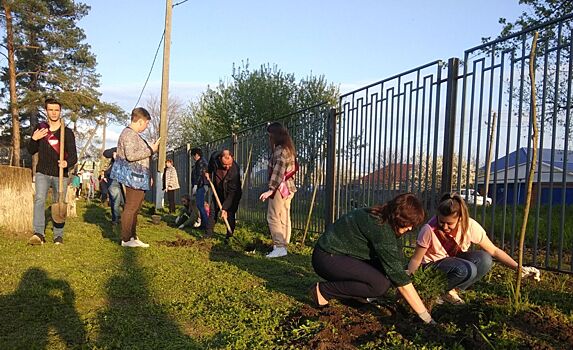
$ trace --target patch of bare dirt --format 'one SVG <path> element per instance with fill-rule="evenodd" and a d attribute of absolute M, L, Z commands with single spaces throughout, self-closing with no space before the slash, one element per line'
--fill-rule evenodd
<path fill-rule="evenodd" d="M 419 321 L 402 300 L 385 299 L 376 304 L 354 305 L 345 305 L 335 302 L 326 308 L 317 309 L 306 305 L 289 316 L 281 326 L 286 347 L 301 349 L 355 349 L 368 343 L 375 343 L 383 348 L 386 341 L 391 344 L 402 344 L 405 348 L 428 345 L 440 345 L 446 348 L 459 347 L 470 349 L 490 349 L 493 344 L 503 344 L 503 347 L 535 349 L 573 349 L 573 327 L 567 317 L 550 308 L 542 307 L 535 307 L 514 316 L 507 314 L 507 298 L 493 297 L 460 306 L 443 305 L 437 306 L 432 314 L 439 324 L 430 327 Z"/>
<path fill-rule="evenodd" d="M 530 346 L 537 349 L 564 348 L 573 349 L 573 326 L 566 320 L 564 316 L 556 313 L 553 309 L 545 307 L 537 307 L 524 312 L 518 313 L 515 317 L 511 319 L 510 324 L 516 328 L 522 330 L 528 337 Z"/>
<path fill-rule="evenodd" d="M 283 326 L 288 340 L 288 345 L 295 348 L 318 349 L 324 350 L 345 349 L 355 349 L 357 344 L 365 342 L 369 339 L 378 334 L 385 334 L 388 330 L 385 325 L 380 322 L 374 314 L 371 307 L 369 312 L 364 308 L 354 308 L 341 305 L 333 305 L 325 308 L 317 309 L 311 307 L 307 305 L 303 305 L 303 307 L 286 320 Z M 312 330 L 313 325 L 319 325 L 320 329 L 315 333 L 309 331 L 304 337 L 305 329 Z"/>
<path fill-rule="evenodd" d="M 184 238 L 179 235 L 175 241 L 158 241 L 157 244 L 169 247 L 194 247 L 202 249 L 211 249 L 213 245 L 211 241 L 191 238 Z"/>

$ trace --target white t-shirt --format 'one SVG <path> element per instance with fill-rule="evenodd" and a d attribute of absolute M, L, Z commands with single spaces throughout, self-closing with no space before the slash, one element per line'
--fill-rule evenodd
<path fill-rule="evenodd" d="M 426 264 L 432 262 L 436 262 L 449 256 L 429 224 L 425 224 L 421 229 L 418 235 L 417 241 L 417 245 L 427 249 L 427 250 L 422 260 L 422 264 Z M 469 218 L 469 226 L 465 235 L 457 234 L 455 240 L 463 252 L 468 250 L 472 243 L 479 244 L 482 240 L 486 233 L 482 226 L 472 218 Z M 462 241 L 463 235 L 466 238 Z"/>

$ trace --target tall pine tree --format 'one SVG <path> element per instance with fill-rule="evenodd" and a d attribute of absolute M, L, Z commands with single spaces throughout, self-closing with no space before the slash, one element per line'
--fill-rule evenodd
<path fill-rule="evenodd" d="M 75 128 L 78 121 L 84 121 L 87 127 L 95 128 L 105 118 L 110 121 L 126 118 L 124 112 L 118 105 L 101 102 L 101 95 L 98 91 L 100 77 L 96 72 L 96 59 L 89 44 L 85 43 L 86 36 L 83 30 L 77 26 L 77 22 L 86 15 L 90 9 L 88 5 L 70 0 L 2 0 L 3 14 L 2 20 L 6 29 L 3 40 L 9 57 L 12 52 L 14 67 L 2 67 L 2 79 L 4 86 L 0 92 L 5 101 L 7 92 L 11 95 L 5 109 L 4 117 L 0 117 L 0 122 L 9 124 L 12 128 L 13 164 L 20 165 L 20 132 L 26 137 L 38 122 L 38 118 L 43 112 L 43 101 L 47 96 L 59 98 L 65 110 L 70 111 L 69 119 L 73 122 Z M 15 87 L 9 91 L 10 84 Z"/>

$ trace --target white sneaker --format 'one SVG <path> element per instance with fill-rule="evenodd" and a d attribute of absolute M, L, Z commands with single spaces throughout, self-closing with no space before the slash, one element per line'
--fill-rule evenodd
<path fill-rule="evenodd" d="M 274 247 L 273 251 L 266 255 L 266 258 L 275 258 L 282 257 L 287 255 L 287 249 L 284 247 Z"/>
<path fill-rule="evenodd" d="M 148 248 L 150 245 L 141 241 L 142 240 L 136 239 L 134 240 L 138 243 L 139 247 L 146 248 Z"/>
<path fill-rule="evenodd" d="M 143 242 L 138 239 L 135 239 L 131 238 L 130 241 L 124 242 L 126 241 L 122 241 L 121 245 L 124 247 L 131 247 L 135 248 L 137 247 L 146 248 L 150 245 Z"/>
<path fill-rule="evenodd" d="M 127 242 L 122 240 L 121 245 L 123 247 L 139 247 L 138 243 L 137 243 L 133 238 L 128 241 Z"/>
<path fill-rule="evenodd" d="M 201 218 L 199 217 L 195 223 L 193 225 L 194 228 L 197 228 L 201 226 Z"/>

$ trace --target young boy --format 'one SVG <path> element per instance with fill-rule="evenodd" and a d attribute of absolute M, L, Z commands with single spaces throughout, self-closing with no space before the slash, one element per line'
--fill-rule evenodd
<path fill-rule="evenodd" d="M 191 198 L 187 193 L 181 197 L 181 202 L 182 206 L 179 210 L 179 212 L 175 222 L 175 224 L 179 229 L 183 229 L 188 226 L 193 225 L 193 227 L 199 227 L 201 224 L 199 212 L 195 200 Z"/>

